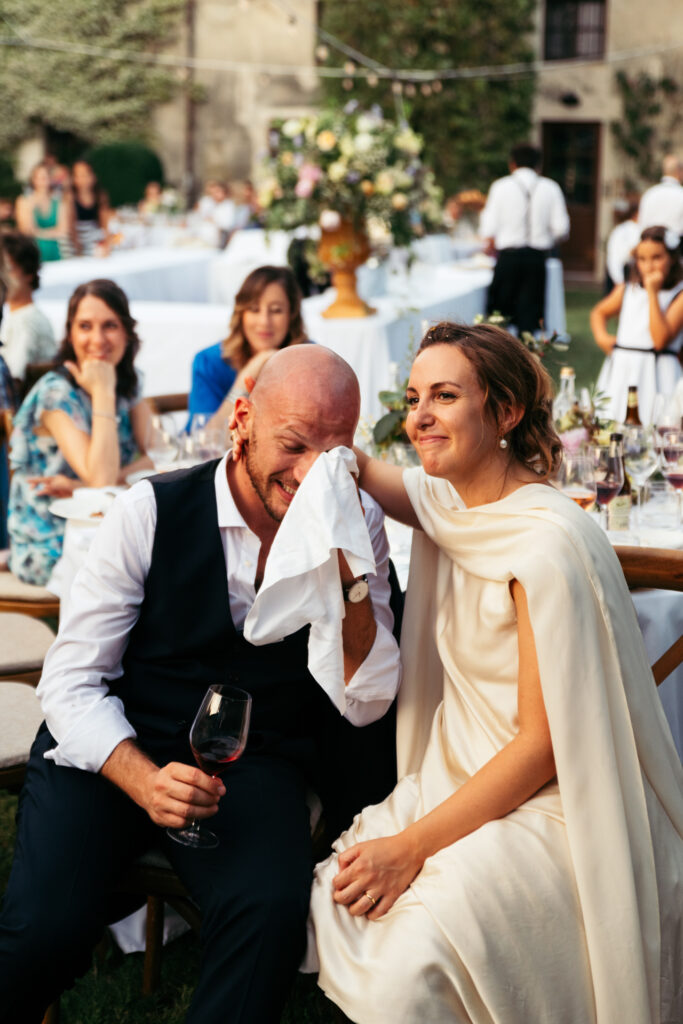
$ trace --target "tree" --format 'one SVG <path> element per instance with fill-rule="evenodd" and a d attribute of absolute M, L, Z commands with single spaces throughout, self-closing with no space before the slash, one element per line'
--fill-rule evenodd
<path fill-rule="evenodd" d="M 151 107 L 168 99 L 178 81 L 172 71 L 156 66 L 20 44 L 22 40 L 42 43 L 89 46 L 106 49 L 157 53 L 172 38 L 184 0 L 60 0 L 51 4 L 43 0 L 2 0 L 1 36 L 18 44 L 0 46 L 0 94 L 3 100 L 0 121 L 0 150 L 11 151 L 17 144 L 43 126 L 94 143 L 148 136 Z"/>
<path fill-rule="evenodd" d="M 392 69 L 460 69 L 531 61 L 533 54 L 529 43 L 536 0 L 459 0 L 447 4 L 420 0 L 353 0 L 349 2 L 328 2 L 321 4 L 320 27 L 371 58 Z M 433 167 L 440 184 L 449 192 L 474 187 L 485 189 L 494 178 L 506 172 L 510 146 L 528 136 L 534 85 L 532 70 L 520 76 L 444 80 L 435 87 L 416 81 L 403 86 L 403 105 L 411 127 L 425 138 L 424 160 Z M 350 89 L 339 79 L 324 79 L 324 91 L 328 101 L 339 103 L 355 97 L 364 107 L 379 102 L 387 115 L 395 116 L 395 99 L 390 83 L 381 78 L 374 87 L 356 76 Z M 328 63 L 338 63 L 341 58 L 331 45 Z"/>
<path fill-rule="evenodd" d="M 615 141 L 628 160 L 628 169 L 632 172 L 623 175 L 627 191 L 640 191 L 659 177 L 662 157 L 671 149 L 672 141 L 680 136 L 680 128 L 683 121 L 683 91 L 673 75 L 665 75 L 657 80 L 644 71 L 630 75 L 620 69 L 615 76 L 615 82 L 622 101 L 623 113 L 620 120 L 612 122 L 611 129 Z"/>

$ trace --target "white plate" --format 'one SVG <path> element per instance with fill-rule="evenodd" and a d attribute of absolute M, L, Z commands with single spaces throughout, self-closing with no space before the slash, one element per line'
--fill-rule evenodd
<path fill-rule="evenodd" d="M 96 525 L 101 521 L 113 502 L 116 496 L 123 488 L 112 487 L 108 488 L 78 488 L 70 498 L 55 499 L 48 508 L 53 515 L 66 519 L 89 525 Z"/>

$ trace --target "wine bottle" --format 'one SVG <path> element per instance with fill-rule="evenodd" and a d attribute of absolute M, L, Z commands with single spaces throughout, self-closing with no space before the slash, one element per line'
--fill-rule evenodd
<path fill-rule="evenodd" d="M 626 418 L 625 416 L 624 425 L 633 426 L 641 426 L 642 424 L 639 416 L 638 399 L 638 389 L 636 385 L 628 386 L 627 409 Z"/>
<path fill-rule="evenodd" d="M 553 419 L 557 429 L 562 430 L 567 429 L 566 417 L 573 412 L 576 404 L 575 383 L 575 373 L 573 368 L 568 366 L 562 366 L 560 373 L 560 389 L 553 403 Z"/>
<path fill-rule="evenodd" d="M 632 491 L 630 481 L 625 468 L 623 452 L 623 435 L 617 432 L 610 434 L 610 459 L 620 460 L 623 470 L 623 483 L 621 489 L 607 506 L 607 523 L 609 531 L 627 531 L 630 527 L 630 518 L 632 503 Z"/>

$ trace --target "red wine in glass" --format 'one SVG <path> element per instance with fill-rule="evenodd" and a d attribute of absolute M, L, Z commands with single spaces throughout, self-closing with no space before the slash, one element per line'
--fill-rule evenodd
<path fill-rule="evenodd" d="M 677 490 L 683 490 L 683 467 L 679 467 L 676 471 L 665 471 L 664 475 L 668 481 Z"/>
<path fill-rule="evenodd" d="M 243 749 L 240 745 L 239 740 L 233 737 L 201 740 L 197 746 L 192 745 L 192 751 L 198 766 L 207 774 L 217 778 L 224 771 L 228 764 L 236 760 L 241 754 Z"/>
<path fill-rule="evenodd" d="M 214 685 L 209 687 L 198 710 L 190 731 L 190 744 L 197 763 L 202 771 L 215 778 L 242 754 L 246 746 L 251 710 L 252 698 L 246 691 L 230 685 Z M 167 834 L 180 844 L 196 848 L 209 848 L 217 846 L 219 841 L 215 834 L 199 824 L 198 820 L 194 820 L 182 829 L 167 828 Z"/>
<path fill-rule="evenodd" d="M 608 481 L 596 481 L 596 489 L 598 506 L 603 507 L 609 503 L 616 495 L 620 489 L 622 484 L 618 482 Z"/>

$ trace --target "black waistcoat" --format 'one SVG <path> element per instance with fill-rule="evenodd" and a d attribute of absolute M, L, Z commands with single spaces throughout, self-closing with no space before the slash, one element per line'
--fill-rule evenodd
<path fill-rule="evenodd" d="M 111 691 L 123 700 L 127 717 L 136 730 L 139 744 L 160 765 L 174 759 L 194 764 L 188 740 L 191 723 L 209 684 L 231 682 L 251 693 L 253 701 L 250 733 L 245 758 L 258 751 L 284 757 L 300 766 L 310 777 L 323 738 L 340 715 L 307 670 L 308 627 L 278 643 L 259 647 L 248 644 L 233 623 L 230 612 L 224 554 L 217 521 L 214 480 L 216 460 L 197 467 L 152 478 L 158 517 L 152 555 L 140 616 L 132 630 L 123 660 L 124 677 L 111 683 Z"/>

